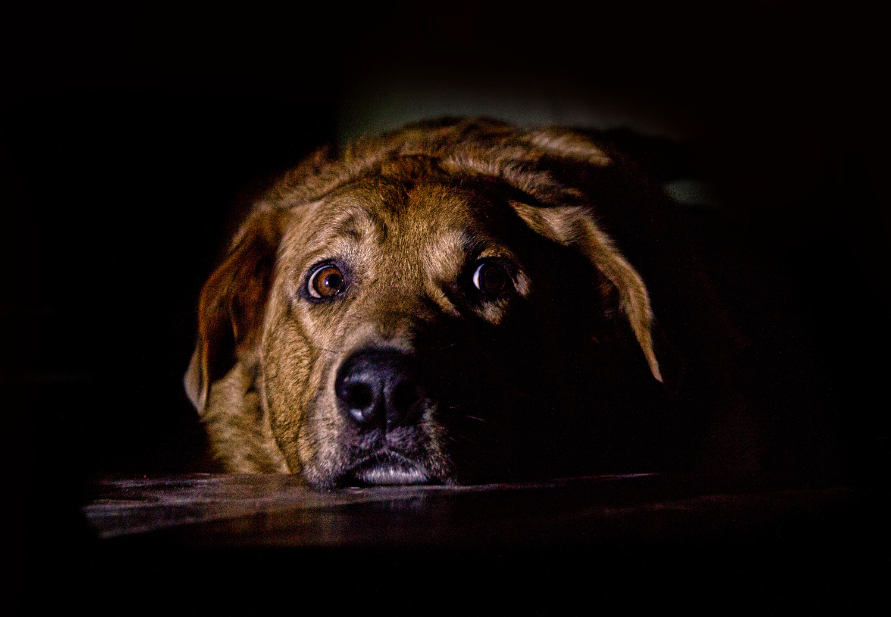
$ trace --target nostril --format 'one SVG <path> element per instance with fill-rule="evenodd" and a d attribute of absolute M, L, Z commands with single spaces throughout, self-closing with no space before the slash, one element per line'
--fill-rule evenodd
<path fill-rule="evenodd" d="M 368 408 L 372 405 L 374 398 L 372 388 L 366 384 L 362 383 L 354 383 L 346 385 L 342 393 L 342 400 L 349 406 L 351 410 L 364 410 Z"/>
<path fill-rule="evenodd" d="M 361 380 L 352 381 L 348 380 L 341 383 L 337 393 L 342 405 L 355 421 L 362 425 L 373 423 L 376 413 L 375 391 L 373 386 Z"/>

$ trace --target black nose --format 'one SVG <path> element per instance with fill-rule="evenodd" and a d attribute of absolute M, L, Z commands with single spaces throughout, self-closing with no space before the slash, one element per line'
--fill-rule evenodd
<path fill-rule="evenodd" d="M 411 358 L 401 351 L 381 349 L 366 349 L 353 354 L 339 368 L 335 383 L 335 391 L 340 409 L 361 428 L 381 428 L 390 430 L 398 426 L 406 426 L 414 424 L 432 404 L 421 385 L 412 366 Z"/>

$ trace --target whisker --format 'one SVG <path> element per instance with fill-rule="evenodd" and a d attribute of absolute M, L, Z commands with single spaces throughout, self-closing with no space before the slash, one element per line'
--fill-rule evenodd
<path fill-rule="evenodd" d="M 476 441 L 464 435 L 456 434 L 458 435 L 451 435 L 447 436 L 448 440 L 456 443 L 465 442 L 470 444 L 478 448 L 480 444 Z"/>
<path fill-rule="evenodd" d="M 316 349 L 321 352 L 324 352 L 330 354 L 338 354 L 342 353 L 342 350 L 329 349 L 324 347 L 317 347 Z"/>
<path fill-rule="evenodd" d="M 463 416 L 468 419 L 474 420 L 487 424 L 495 424 L 491 420 L 487 420 L 476 416 L 468 415 Z"/>

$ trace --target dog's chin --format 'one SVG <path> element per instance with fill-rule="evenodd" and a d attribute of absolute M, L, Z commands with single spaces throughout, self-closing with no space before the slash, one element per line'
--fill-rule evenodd
<path fill-rule="evenodd" d="M 425 467 L 418 463 L 397 455 L 386 454 L 373 457 L 361 462 L 342 475 L 336 484 L 340 486 L 367 486 L 429 484 L 433 480 Z"/>

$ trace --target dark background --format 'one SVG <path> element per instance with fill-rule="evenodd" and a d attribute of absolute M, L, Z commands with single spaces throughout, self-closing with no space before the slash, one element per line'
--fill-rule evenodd
<path fill-rule="evenodd" d="M 756 336 L 781 340 L 771 365 L 789 368 L 790 388 L 778 394 L 777 406 L 798 400 L 819 401 L 814 417 L 799 416 L 776 430 L 799 442 L 812 426 L 852 479 L 882 470 L 887 450 L 886 393 L 889 339 L 887 141 L 886 53 L 877 15 L 854 6 L 768 2 L 626 4 L 620 9 L 560 2 L 538 5 L 461 5 L 429 10 L 407 2 L 272 11 L 259 16 L 231 6 L 195 13 L 178 7 L 51 5 L 11 10 L 3 20 L 2 145 L 2 374 L 10 465 L 37 494 L 63 492 L 68 482 L 100 473 L 168 473 L 188 468 L 201 441 L 195 414 L 180 385 L 192 350 L 198 292 L 222 253 L 236 216 L 280 172 L 323 143 L 340 141 L 365 129 L 361 107 L 390 82 L 442 84 L 444 92 L 500 94 L 505 108 L 523 107 L 523 95 L 572 98 L 638 125 L 663 127 L 696 151 L 696 171 L 712 179 L 720 199 L 719 226 L 756 250 L 782 299 L 767 304 L 736 297 Z M 726 283 L 737 276 L 730 260 Z"/>

